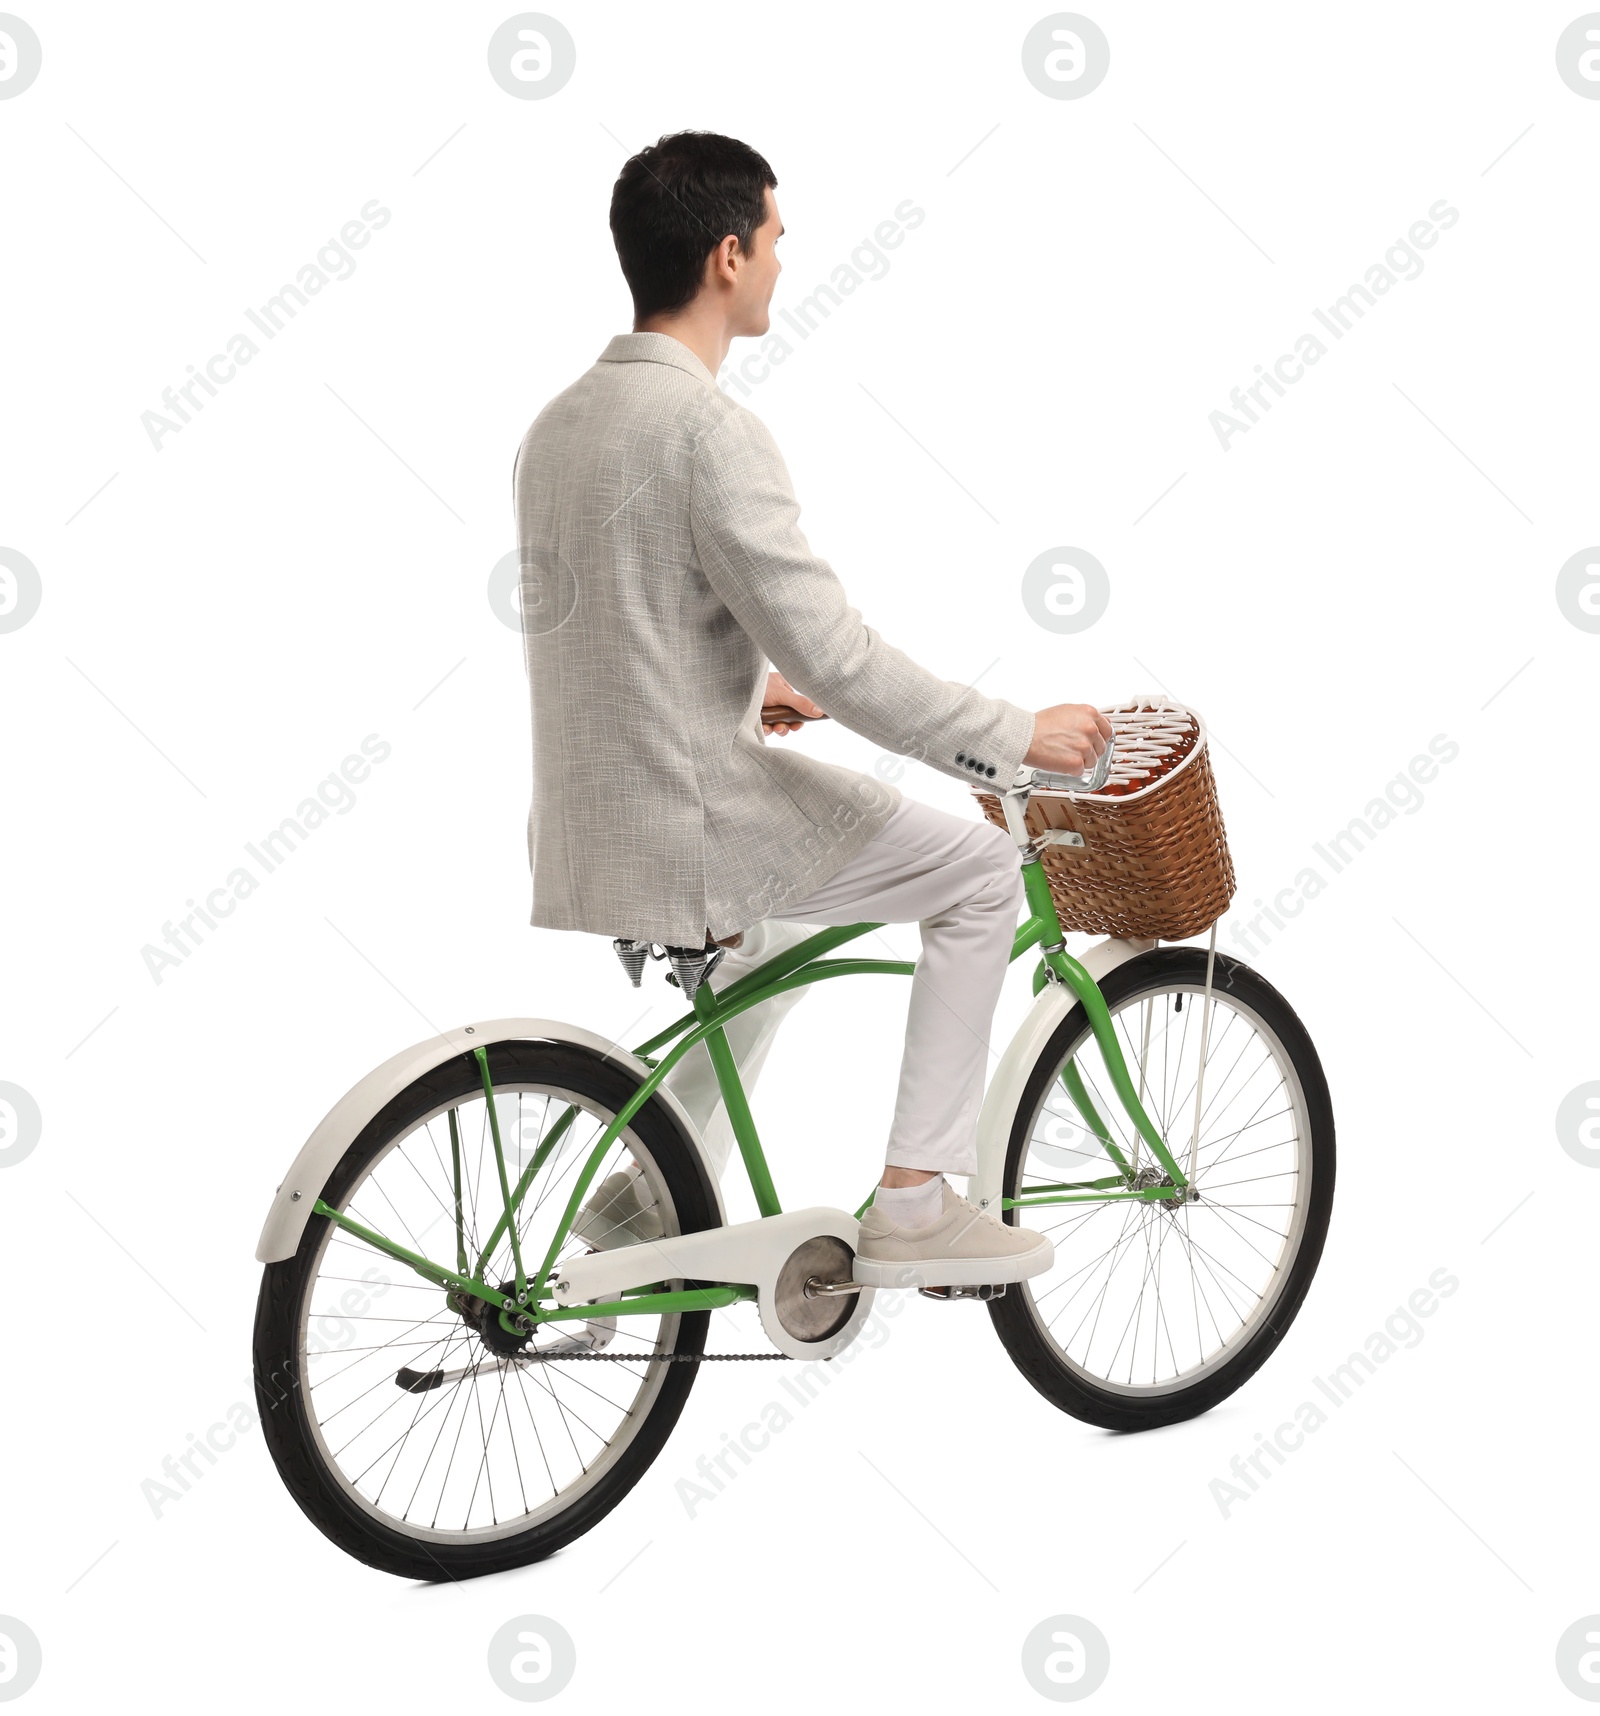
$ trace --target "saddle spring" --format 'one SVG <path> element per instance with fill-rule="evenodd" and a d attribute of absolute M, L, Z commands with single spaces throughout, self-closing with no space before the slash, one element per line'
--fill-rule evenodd
<path fill-rule="evenodd" d="M 672 968 L 668 980 L 682 989 L 686 999 L 692 1004 L 697 989 L 711 974 L 728 950 L 709 941 L 701 948 L 666 946 L 659 948 L 647 940 L 619 937 L 613 940 L 613 948 L 633 986 L 640 987 L 645 964 L 648 958 L 666 959 Z"/>

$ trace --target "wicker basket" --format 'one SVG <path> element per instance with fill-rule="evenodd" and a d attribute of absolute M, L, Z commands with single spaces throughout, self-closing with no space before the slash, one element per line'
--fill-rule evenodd
<path fill-rule="evenodd" d="M 1082 836 L 1082 846 L 1047 845 L 1040 855 L 1064 929 L 1095 934 L 1179 941 L 1203 933 L 1226 911 L 1235 889 L 1235 877 L 1210 764 L 1204 724 L 1198 714 L 1164 697 L 1143 697 L 1106 711 L 1117 740 L 1110 779 L 1098 794 L 1036 790 L 1029 799 L 1026 826 L 1036 836 L 1050 829 L 1068 829 Z M 976 795 L 988 819 L 1004 827 L 1004 815 L 997 795 L 980 791 Z M 1163 773 L 1162 756 L 1170 763 L 1173 734 L 1190 747 Z"/>

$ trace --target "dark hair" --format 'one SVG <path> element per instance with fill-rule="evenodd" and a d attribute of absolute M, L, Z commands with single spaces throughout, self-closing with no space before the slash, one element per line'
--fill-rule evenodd
<path fill-rule="evenodd" d="M 633 297 L 636 318 L 682 310 L 700 290 L 707 255 L 731 233 L 748 252 L 753 234 L 765 217 L 765 189 L 778 183 L 768 161 L 744 143 L 715 133 L 687 131 L 665 136 L 627 161 L 615 183 L 610 210 L 610 226 L 623 272 Z"/>

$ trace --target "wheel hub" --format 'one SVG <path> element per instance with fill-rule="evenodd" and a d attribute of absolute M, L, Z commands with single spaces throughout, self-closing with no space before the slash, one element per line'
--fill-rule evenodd
<path fill-rule="evenodd" d="M 1140 1191 L 1153 1187 L 1175 1187 L 1175 1183 L 1170 1175 L 1153 1166 L 1146 1166 L 1138 1171 L 1131 1183 L 1131 1190 Z M 1180 1191 L 1177 1197 L 1149 1201 L 1157 1204 L 1170 1215 L 1186 1203 L 1199 1201 L 1198 1188 L 1191 1183 Z"/>
<path fill-rule="evenodd" d="M 530 1334 L 514 1334 L 506 1330 L 500 1322 L 500 1308 L 473 1296 L 452 1296 L 452 1303 L 490 1351 L 502 1357 L 516 1356 L 527 1351 Z M 516 1291 L 514 1280 L 499 1285 L 499 1291 L 508 1298 L 514 1299 Z"/>

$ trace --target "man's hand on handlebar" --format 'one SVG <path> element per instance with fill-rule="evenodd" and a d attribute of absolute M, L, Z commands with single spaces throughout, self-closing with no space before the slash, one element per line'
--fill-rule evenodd
<path fill-rule="evenodd" d="M 763 709 L 784 708 L 810 720 L 827 719 L 825 712 L 811 700 L 796 691 L 782 675 L 775 672 L 769 674 L 763 705 Z M 801 723 L 780 721 L 772 722 L 763 721 L 762 728 L 764 734 L 783 737 L 801 730 Z"/>
<path fill-rule="evenodd" d="M 1064 774 L 1081 776 L 1089 774 L 1113 736 L 1113 729 L 1107 717 L 1090 705 L 1064 704 L 1038 711 L 1035 716 L 1033 742 L 1024 759 L 1026 765 Z"/>

